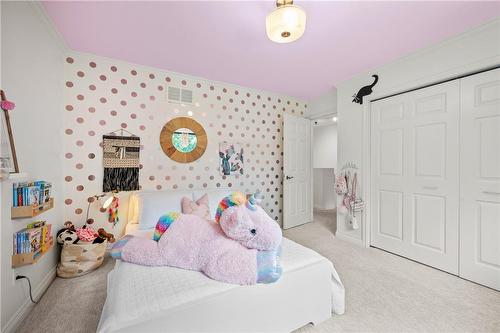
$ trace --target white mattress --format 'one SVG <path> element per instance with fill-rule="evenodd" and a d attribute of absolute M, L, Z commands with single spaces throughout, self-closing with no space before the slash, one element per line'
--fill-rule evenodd
<path fill-rule="evenodd" d="M 170 267 L 150 267 L 137 265 L 117 260 L 115 268 L 108 276 L 108 286 L 107 297 L 98 328 L 98 332 L 105 332 L 116 331 L 145 322 L 202 300 L 222 294 L 240 288 L 268 288 L 273 285 L 241 286 L 223 283 L 209 279 L 203 273 Z M 340 279 L 331 262 L 317 253 L 290 240 L 283 238 L 282 255 L 283 277 L 297 270 L 307 270 L 308 266 L 319 264 L 328 265 L 327 272 L 331 269 L 331 299 L 333 312 L 339 314 L 344 313 L 344 288 Z M 275 284 L 279 284 L 280 280 Z"/>

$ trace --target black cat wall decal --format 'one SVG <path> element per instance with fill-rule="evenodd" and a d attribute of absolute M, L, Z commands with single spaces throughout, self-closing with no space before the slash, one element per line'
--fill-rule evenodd
<path fill-rule="evenodd" d="M 357 94 L 353 95 L 353 99 L 352 102 L 356 103 L 363 104 L 363 97 L 371 94 L 372 92 L 372 88 L 377 84 L 378 80 L 378 75 L 372 75 L 373 78 L 374 76 L 374 82 L 370 85 L 365 86 L 360 89 Z"/>

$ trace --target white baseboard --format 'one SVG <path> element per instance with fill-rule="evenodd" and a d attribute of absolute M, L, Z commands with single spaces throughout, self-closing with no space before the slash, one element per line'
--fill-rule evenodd
<path fill-rule="evenodd" d="M 19 325 L 25 318 L 29 313 L 32 308 L 35 304 L 32 303 L 29 298 L 28 298 L 23 304 L 10 319 L 2 330 L 3 333 L 13 333 L 17 330 Z M 37 299 L 45 292 L 55 278 L 56 276 L 56 267 L 52 268 L 48 274 L 42 279 L 41 283 L 32 290 L 34 299 Z"/>
<path fill-rule="evenodd" d="M 340 239 L 345 240 L 360 246 L 365 247 L 365 246 L 362 240 L 358 238 L 353 237 L 337 231 L 335 235 L 335 237 L 336 237 Z"/>

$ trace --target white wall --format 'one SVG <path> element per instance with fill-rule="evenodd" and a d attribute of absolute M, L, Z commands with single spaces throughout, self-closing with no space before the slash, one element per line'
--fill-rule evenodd
<path fill-rule="evenodd" d="M 335 181 L 334 171 L 337 167 L 337 125 L 334 123 L 327 125 L 313 126 L 313 200 L 314 208 L 323 210 L 336 208 L 336 194 L 334 190 L 334 179 Z"/>
<path fill-rule="evenodd" d="M 37 217 L 52 223 L 54 233 L 62 223 L 61 199 L 62 171 L 62 100 L 63 84 L 63 46 L 51 26 L 38 3 L 18 2 L 1 2 L 2 14 L 1 29 L 2 33 L 1 50 L 2 89 L 7 93 L 7 97 L 16 103 L 16 108 L 11 114 L 11 119 L 20 168 L 22 172 L 27 173 L 31 179 L 42 179 L 52 182 L 54 190 L 55 208 Z M 24 227 L 32 220 L 10 220 L 10 209 L 12 202 L 11 188 L 12 181 L 2 183 L 1 213 L 1 327 L 2 331 L 13 331 L 30 305 L 26 280 L 15 281 L 14 277 L 19 274 L 30 277 L 35 298 L 50 284 L 55 275 L 55 267 L 58 260 L 58 249 L 54 248 L 49 252 L 35 265 L 15 269 L 11 269 L 12 233 Z"/>
<path fill-rule="evenodd" d="M 313 203 L 315 209 L 324 210 L 331 210 L 336 208 L 336 194 L 334 190 L 335 182 L 334 168 L 315 168 L 313 171 Z"/>
<path fill-rule="evenodd" d="M 369 164 L 369 114 L 370 100 L 457 76 L 463 74 L 494 66 L 500 64 L 500 18 L 490 22 L 451 39 L 429 47 L 388 64 L 357 76 L 337 86 L 337 106 L 339 115 L 338 136 L 338 162 L 339 168 L 347 162 L 354 162 L 360 168 L 359 191 L 367 199 L 368 189 L 366 176 Z M 353 230 L 345 223 L 344 216 L 338 214 L 337 236 L 366 245 L 365 226 L 365 220 L 361 221 L 361 227 L 357 230 Z M 357 92 L 359 88 L 372 82 L 371 74 L 378 74 L 380 78 L 373 94 L 366 99 L 364 105 L 352 103 L 352 95 Z"/>
<path fill-rule="evenodd" d="M 335 87 L 328 92 L 310 101 L 308 110 L 306 111 L 305 116 L 309 118 L 316 118 L 324 115 L 337 114 L 337 91 Z"/>
<path fill-rule="evenodd" d="M 313 126 L 313 168 L 337 168 L 337 125 L 333 123 L 332 125 Z"/>

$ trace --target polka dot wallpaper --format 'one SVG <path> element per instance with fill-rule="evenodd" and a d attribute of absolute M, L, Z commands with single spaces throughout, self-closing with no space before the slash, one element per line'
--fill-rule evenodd
<path fill-rule="evenodd" d="M 263 207 L 273 219 L 281 223 L 282 209 L 283 112 L 302 116 L 308 107 L 303 101 L 272 93 L 216 82 L 94 56 L 74 53 L 66 57 L 65 76 L 64 147 L 64 219 L 79 225 L 84 223 L 87 203 L 93 201 L 92 195 L 102 193 L 102 135 L 121 128 L 141 137 L 140 166 L 140 184 L 142 190 L 155 191 L 228 188 L 249 192 L 259 189 L 264 193 Z M 159 143 L 160 131 L 165 123 L 178 116 L 191 116 L 204 127 L 208 137 L 208 147 L 203 156 L 195 162 L 183 164 L 172 161 L 163 152 Z M 245 175 L 222 176 L 219 171 L 218 146 L 220 141 L 239 142 L 244 148 Z M 193 105 L 184 105 L 168 102 L 166 93 L 168 85 L 193 90 Z M 111 225 L 106 221 L 107 216 L 96 203 L 92 203 L 90 213 L 96 227 L 104 226 L 108 231 L 112 231 Z M 122 213 L 122 225 L 127 216 Z"/>

